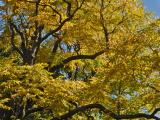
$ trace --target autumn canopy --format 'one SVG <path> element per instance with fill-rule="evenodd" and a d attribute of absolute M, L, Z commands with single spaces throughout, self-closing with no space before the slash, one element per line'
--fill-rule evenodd
<path fill-rule="evenodd" d="M 0 5 L 0 96 L 0 119 L 3 120 L 114 120 L 129 119 L 144 120 L 148 119 L 155 120 L 160 120 L 160 29 L 160 20 L 156 18 L 153 14 L 145 10 L 141 0 L 1 0 Z"/>

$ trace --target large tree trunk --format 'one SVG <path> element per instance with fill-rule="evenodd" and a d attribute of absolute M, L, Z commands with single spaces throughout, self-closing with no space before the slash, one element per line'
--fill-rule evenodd
<path fill-rule="evenodd" d="M 30 52 L 26 52 L 23 56 L 23 62 L 24 64 L 33 65 L 35 60 L 35 56 L 34 58 L 33 56 Z"/>
<path fill-rule="evenodd" d="M 33 65 L 35 64 L 36 57 L 39 49 L 40 44 L 36 43 L 32 46 L 32 49 L 26 48 L 22 48 L 22 54 L 23 62 L 24 64 Z"/>

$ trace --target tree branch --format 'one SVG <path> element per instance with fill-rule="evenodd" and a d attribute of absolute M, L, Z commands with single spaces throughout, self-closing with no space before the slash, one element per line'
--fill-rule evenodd
<path fill-rule="evenodd" d="M 100 21 L 102 26 L 102 30 L 103 29 L 106 42 L 106 48 L 109 48 L 109 34 L 108 29 L 105 24 L 104 15 L 103 17 L 104 5 L 104 0 L 101 0 L 101 4 L 100 13 Z"/>
<path fill-rule="evenodd" d="M 113 118 L 118 120 L 123 119 L 131 119 L 142 118 L 151 119 L 160 120 L 160 118 L 155 116 L 156 113 L 160 111 L 160 108 L 155 109 L 155 111 L 151 114 L 139 113 L 131 115 L 118 115 L 107 109 L 102 105 L 100 104 L 89 104 L 84 106 L 78 107 L 76 108 L 63 115 L 58 118 L 51 119 L 54 120 L 66 120 L 70 118 L 74 115 L 80 112 L 83 112 L 90 109 L 100 109 L 98 110 L 105 112 L 103 113 Z"/>
<path fill-rule="evenodd" d="M 23 54 L 18 48 L 15 44 L 14 40 L 15 34 L 14 29 L 12 25 L 13 24 L 10 24 L 10 28 L 11 38 L 11 44 L 14 50 L 15 49 L 23 58 Z"/>
<path fill-rule="evenodd" d="M 61 23 L 62 19 L 62 15 L 55 9 L 50 5 L 44 4 L 40 4 L 41 6 L 48 7 L 52 10 L 52 12 L 58 15 L 59 17 L 59 23 Z"/>
<path fill-rule="evenodd" d="M 155 87 L 152 85 L 148 84 L 147 86 L 148 86 L 157 92 L 160 92 L 160 90 L 159 90 Z"/>
<path fill-rule="evenodd" d="M 105 50 L 101 50 L 103 51 L 100 51 L 92 55 L 78 55 L 69 57 L 65 59 L 59 64 L 52 67 L 52 68 L 48 71 L 53 72 L 63 67 L 65 67 L 63 66 L 71 61 L 81 59 L 94 59 L 105 52 Z"/>
<path fill-rule="evenodd" d="M 14 23 L 10 22 L 8 23 L 11 24 L 11 25 L 20 36 L 23 42 L 24 42 L 25 39 L 23 34 Z"/>
<path fill-rule="evenodd" d="M 99 104 L 90 104 L 88 105 L 87 105 L 75 108 L 75 109 L 70 111 L 67 113 L 63 115 L 58 118 L 51 119 L 54 120 L 67 120 L 67 119 L 72 117 L 74 115 L 80 112 L 83 112 L 89 109 L 98 109 L 113 117 L 114 119 L 116 115 L 112 112 L 106 109 L 103 105 Z"/>
<path fill-rule="evenodd" d="M 71 17 L 71 11 L 72 5 L 69 1 L 65 0 L 63 0 L 67 5 L 66 15 L 69 17 L 70 15 Z"/>
<path fill-rule="evenodd" d="M 153 116 L 158 112 L 160 111 L 160 108 L 156 108 L 151 115 Z"/>
<path fill-rule="evenodd" d="M 44 107 L 40 107 L 38 108 L 34 108 L 30 110 L 28 110 L 23 118 L 23 119 L 27 117 L 29 115 L 33 113 L 43 111 L 44 109 Z"/>
<path fill-rule="evenodd" d="M 61 36 L 57 35 L 54 35 L 54 37 L 58 38 L 57 39 L 54 44 L 52 51 L 52 53 L 56 53 L 56 52 L 58 48 L 58 46 L 62 40 Z"/>
<path fill-rule="evenodd" d="M 66 23 L 71 20 L 79 9 L 81 9 L 82 6 L 85 0 L 82 0 L 81 4 L 79 5 L 81 6 L 77 6 L 77 7 L 73 12 L 72 14 L 62 21 L 58 27 L 53 30 L 49 30 L 51 31 L 49 32 L 48 33 L 43 36 L 45 37 L 43 37 L 41 42 L 42 42 L 48 38 L 48 37 L 54 33 L 58 32 L 65 24 Z"/>
<path fill-rule="evenodd" d="M 15 49 L 17 50 L 18 53 L 23 57 L 25 56 L 23 55 L 24 51 L 26 51 L 25 37 L 24 37 L 24 34 L 18 29 L 18 27 L 13 23 L 11 21 L 9 21 L 10 27 L 13 28 L 11 29 L 12 35 L 13 36 L 13 33 L 15 37 L 14 29 L 20 36 L 21 37 L 21 50 L 23 51 L 20 53 L 20 50 L 18 50 L 18 48 L 15 47 L 15 45 L 13 45 L 13 40 L 12 40 L 12 46 L 14 46 Z M 12 37 L 12 38 L 14 38 Z M 12 30 L 13 29 L 13 30 Z M 23 52 L 23 53 L 22 52 Z"/>

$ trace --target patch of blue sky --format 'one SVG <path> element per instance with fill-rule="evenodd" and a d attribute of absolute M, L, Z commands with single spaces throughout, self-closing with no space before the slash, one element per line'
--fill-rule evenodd
<path fill-rule="evenodd" d="M 143 0 L 143 2 L 145 9 L 152 12 L 158 17 L 160 17 L 160 0 Z"/>

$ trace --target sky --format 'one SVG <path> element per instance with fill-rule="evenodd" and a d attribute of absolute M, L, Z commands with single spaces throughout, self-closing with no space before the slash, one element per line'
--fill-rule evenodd
<path fill-rule="evenodd" d="M 151 12 L 155 13 L 156 16 L 160 17 L 160 0 L 143 0 L 145 8 L 148 10 L 153 11 Z"/>

